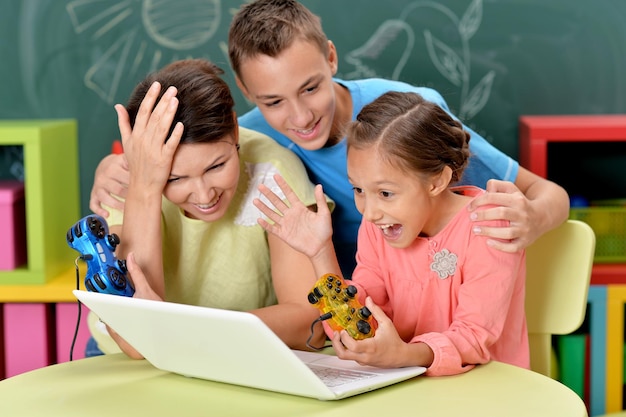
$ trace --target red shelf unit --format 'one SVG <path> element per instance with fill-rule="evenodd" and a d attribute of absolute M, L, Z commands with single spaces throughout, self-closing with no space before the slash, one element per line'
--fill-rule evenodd
<path fill-rule="evenodd" d="M 520 164 L 527 169 L 542 177 L 547 178 L 548 143 L 553 142 L 626 142 L 626 115 L 561 115 L 557 116 L 520 116 L 519 121 L 519 146 Z"/>

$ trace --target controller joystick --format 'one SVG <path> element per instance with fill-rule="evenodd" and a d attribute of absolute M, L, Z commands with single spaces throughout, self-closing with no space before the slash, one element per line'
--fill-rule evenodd
<path fill-rule="evenodd" d="M 366 307 L 361 305 L 356 298 L 357 288 L 352 285 L 346 285 L 345 281 L 338 276 L 333 274 L 326 274 L 318 280 L 308 295 L 308 301 L 319 309 L 323 313 L 322 317 L 328 317 L 327 322 L 332 329 L 337 331 L 346 330 L 350 336 L 357 340 L 368 338 L 374 336 L 377 323 L 371 314 L 370 310 Z"/>
<path fill-rule="evenodd" d="M 115 234 L 109 234 L 108 225 L 103 217 L 96 215 L 88 215 L 77 222 L 67 232 L 66 239 L 69 246 L 81 254 L 81 258 L 87 262 L 87 273 L 85 277 L 85 286 L 88 291 L 126 296 L 134 295 L 134 289 L 127 275 L 126 261 L 117 259 L 114 252 L 121 239 Z"/>

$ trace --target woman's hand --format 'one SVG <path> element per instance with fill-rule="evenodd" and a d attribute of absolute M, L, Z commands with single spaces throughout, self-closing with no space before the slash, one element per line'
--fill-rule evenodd
<path fill-rule="evenodd" d="M 132 282 L 135 289 L 134 298 L 148 299 L 150 300 L 163 301 L 163 299 L 152 289 L 139 265 L 136 262 L 134 254 L 132 252 L 127 255 L 126 265 Z"/>
<path fill-rule="evenodd" d="M 170 174 L 173 157 L 182 136 L 183 130 L 182 122 L 176 123 L 171 135 L 167 138 L 178 107 L 177 91 L 175 87 L 169 87 L 157 102 L 161 87 L 159 83 L 155 82 L 148 91 L 139 108 L 133 128 L 131 128 L 129 116 L 124 106 L 118 104 L 114 107 L 118 115 L 118 124 L 130 173 L 129 184 L 139 186 L 145 191 L 156 190 L 162 193 Z"/>

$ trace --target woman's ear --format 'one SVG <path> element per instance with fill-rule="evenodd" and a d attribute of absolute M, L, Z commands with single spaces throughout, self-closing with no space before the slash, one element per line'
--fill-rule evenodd
<path fill-rule="evenodd" d="M 446 165 L 440 173 L 431 177 L 430 195 L 434 197 L 438 195 L 442 192 L 447 189 L 451 181 L 452 175 L 452 169 Z"/>

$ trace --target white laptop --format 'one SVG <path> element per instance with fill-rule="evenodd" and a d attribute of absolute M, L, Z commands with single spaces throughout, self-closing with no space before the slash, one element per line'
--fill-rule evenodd
<path fill-rule="evenodd" d="M 151 364 L 160 369 L 187 376 L 324 400 L 332 400 L 344 398 L 393 384 L 422 374 L 426 369 L 422 367 L 387 369 L 364 366 L 321 353 L 291 350 L 256 316 L 250 313 L 139 299 L 121 296 L 74 290 L 74 295 L 144 356 Z"/>

